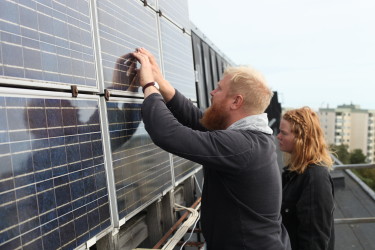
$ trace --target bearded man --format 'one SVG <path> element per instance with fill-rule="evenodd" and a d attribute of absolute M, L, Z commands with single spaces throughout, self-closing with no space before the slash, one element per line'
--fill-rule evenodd
<path fill-rule="evenodd" d="M 224 250 L 250 249 L 275 250 L 290 249 L 290 242 L 286 231 L 281 222 L 280 210 L 281 204 L 281 179 L 276 157 L 275 146 L 271 128 L 269 128 L 267 116 L 264 112 L 269 104 L 273 94 L 261 75 L 249 67 L 230 67 L 225 70 L 223 77 L 211 93 L 211 106 L 203 113 L 164 79 L 154 57 L 146 50 L 142 48 L 133 53 L 141 65 L 139 72 L 139 81 L 144 93 L 144 101 L 142 107 L 142 114 L 145 127 L 154 143 L 163 149 L 171 153 L 203 165 L 204 177 L 201 211 L 201 226 L 208 250 L 226 249 Z"/>

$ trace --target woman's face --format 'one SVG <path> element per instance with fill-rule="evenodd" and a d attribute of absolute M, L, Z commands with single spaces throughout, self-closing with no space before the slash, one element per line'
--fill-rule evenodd
<path fill-rule="evenodd" d="M 291 124 L 286 120 L 282 119 L 280 122 L 280 131 L 278 135 L 277 134 L 277 138 L 279 141 L 279 146 L 281 151 L 289 153 L 292 153 L 294 149 L 295 143 L 294 138 L 295 140 L 295 135 L 292 133 L 291 128 Z"/>

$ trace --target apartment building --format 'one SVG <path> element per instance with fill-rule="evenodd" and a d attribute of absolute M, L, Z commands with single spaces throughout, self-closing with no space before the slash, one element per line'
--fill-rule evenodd
<path fill-rule="evenodd" d="M 324 131 L 326 139 L 328 143 L 337 145 L 344 144 L 348 145 L 350 151 L 357 149 L 361 149 L 364 154 L 367 158 L 367 161 L 372 163 L 375 162 L 375 110 L 360 109 L 360 106 L 351 104 L 352 105 L 341 105 L 334 109 L 332 108 L 320 108 L 319 113 L 321 125 Z"/>

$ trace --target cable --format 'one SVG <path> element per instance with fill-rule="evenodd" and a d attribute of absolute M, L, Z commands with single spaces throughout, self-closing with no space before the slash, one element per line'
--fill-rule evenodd
<path fill-rule="evenodd" d="M 177 244 L 184 236 L 190 227 L 194 224 L 195 224 L 198 219 L 200 215 L 198 211 L 199 207 L 200 209 L 200 205 L 199 203 L 196 209 L 190 208 L 185 207 L 178 204 L 175 204 L 176 208 L 177 211 L 186 210 L 187 210 L 192 213 L 189 217 L 181 226 L 173 236 L 173 237 L 169 239 L 167 243 L 163 246 L 162 250 L 172 250 Z"/>
<path fill-rule="evenodd" d="M 181 250 L 182 250 L 182 249 L 184 246 L 190 239 L 191 238 L 194 231 L 200 218 L 200 213 L 197 218 L 195 223 L 194 224 L 192 228 L 192 230 L 188 238 L 182 245 L 180 249 Z"/>

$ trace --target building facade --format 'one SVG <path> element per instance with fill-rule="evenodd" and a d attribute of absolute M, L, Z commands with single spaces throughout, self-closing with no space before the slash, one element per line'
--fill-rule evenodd
<path fill-rule="evenodd" d="M 374 149 L 375 145 L 375 110 L 361 109 L 358 105 L 354 105 L 341 105 L 334 109 L 332 108 L 320 108 L 319 113 L 321 125 L 324 131 L 326 139 L 329 144 L 339 145 L 343 144 L 348 146 L 349 152 L 360 148 L 366 157 L 367 161 L 372 163 L 375 162 L 375 153 Z"/>

